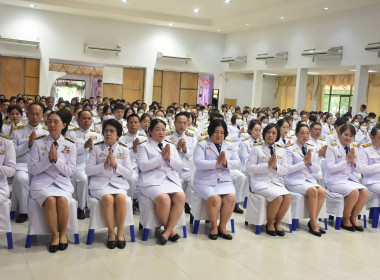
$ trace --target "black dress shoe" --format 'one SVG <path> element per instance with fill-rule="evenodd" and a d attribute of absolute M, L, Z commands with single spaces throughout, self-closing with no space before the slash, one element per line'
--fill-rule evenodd
<path fill-rule="evenodd" d="M 112 240 L 114 241 L 107 241 L 107 248 L 110 249 L 114 249 L 116 246 L 116 240 Z"/>
<path fill-rule="evenodd" d="M 274 230 L 275 231 L 268 230 L 267 224 L 265 227 L 266 229 L 266 233 L 271 236 L 276 236 L 276 232 L 278 231 Z"/>
<path fill-rule="evenodd" d="M 234 212 L 238 214 L 243 214 L 244 212 L 239 206 L 235 204 L 235 207 L 233 211 Z"/>
<path fill-rule="evenodd" d="M 86 218 L 84 210 L 83 210 L 79 208 L 77 210 L 77 219 L 78 219 L 82 220 Z"/>
<path fill-rule="evenodd" d="M 161 234 L 157 239 L 157 244 L 162 245 L 166 245 L 166 244 L 168 240 Z"/>
<path fill-rule="evenodd" d="M 279 230 L 275 229 L 277 230 L 275 231 L 277 236 L 283 237 L 284 235 L 285 237 L 285 231 L 283 230 Z"/>
<path fill-rule="evenodd" d="M 65 243 L 59 243 L 58 246 L 58 250 L 63 251 L 67 249 L 68 247 L 68 243 L 67 242 Z"/>
<path fill-rule="evenodd" d="M 20 214 L 19 212 L 18 216 L 15 221 L 17 223 L 23 223 L 28 220 L 28 215 L 26 214 Z"/>
<path fill-rule="evenodd" d="M 126 241 L 124 236 L 123 235 L 124 240 L 117 240 L 116 243 L 116 247 L 120 249 L 124 249 L 126 245 Z"/>
<path fill-rule="evenodd" d="M 324 229 L 320 228 L 319 231 L 321 234 L 326 234 L 326 231 Z"/>
<path fill-rule="evenodd" d="M 217 240 L 218 238 L 218 234 L 213 234 L 209 233 L 208 236 L 209 239 L 213 240 Z"/>
<path fill-rule="evenodd" d="M 365 229 L 361 226 L 353 226 L 355 230 L 356 231 L 363 232 L 364 230 Z"/>
<path fill-rule="evenodd" d="M 190 214 L 191 210 L 191 208 L 189 204 L 187 203 L 185 203 L 185 212 L 186 214 Z"/>
<path fill-rule="evenodd" d="M 168 238 L 169 241 L 174 242 L 178 241 L 180 238 L 179 234 L 176 233 L 174 236 Z"/>
<path fill-rule="evenodd" d="M 342 228 L 348 231 L 355 232 L 355 228 L 352 226 L 346 226 L 342 224 L 341 227 Z"/>
<path fill-rule="evenodd" d="M 54 245 L 50 244 L 49 247 L 48 251 L 51 253 L 56 253 L 58 249 L 59 245 L 57 244 L 58 245 Z"/>
<path fill-rule="evenodd" d="M 319 231 L 314 231 L 311 226 L 310 222 L 308 222 L 308 225 L 307 223 L 309 230 L 309 232 L 313 235 L 320 237 L 321 237 L 322 233 L 318 230 Z"/>
<path fill-rule="evenodd" d="M 228 240 L 232 240 L 233 238 L 231 234 L 223 234 L 219 229 L 218 232 L 218 236 L 224 239 Z"/>

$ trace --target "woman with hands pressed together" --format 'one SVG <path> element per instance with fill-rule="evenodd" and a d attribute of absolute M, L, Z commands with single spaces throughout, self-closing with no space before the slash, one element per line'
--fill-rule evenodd
<path fill-rule="evenodd" d="M 275 143 L 280 139 L 280 128 L 275 124 L 271 123 L 266 126 L 263 131 L 263 136 L 264 142 L 258 145 L 253 147 L 247 160 L 246 165 L 246 169 L 251 179 L 251 191 L 257 194 L 264 196 L 269 203 L 267 210 L 267 216 L 266 233 L 272 236 L 284 236 L 285 233 L 281 226 L 281 223 L 289 208 L 291 200 L 291 196 L 289 192 L 285 187 L 282 175 L 286 175 L 288 171 L 286 155 L 285 149 L 280 147 L 276 147 Z"/>
<path fill-rule="evenodd" d="M 175 242 L 181 237 L 173 230 L 175 226 L 183 213 L 186 197 L 182 189 L 181 182 L 178 174 L 182 169 L 183 163 L 179 156 L 178 152 L 175 146 L 164 140 L 166 135 L 166 123 L 160 119 L 154 119 L 150 124 L 148 132 L 150 136 L 148 141 L 138 145 L 137 152 L 137 164 L 141 172 L 139 175 L 139 183 L 141 194 L 149 198 L 154 202 L 156 214 L 159 219 L 164 226 L 164 230 L 158 238 L 157 243 L 164 246 L 168 241 Z"/>
<path fill-rule="evenodd" d="M 102 132 L 104 137 L 104 141 L 99 142 L 94 145 L 87 164 L 86 173 L 90 178 L 89 188 L 91 196 L 100 200 L 102 205 L 102 213 L 108 229 L 108 236 L 107 247 L 110 249 L 117 247 L 122 250 L 126 244 L 124 236 L 124 224 L 127 212 L 126 198 L 129 187 L 127 180 L 131 178 L 132 174 L 129 150 L 126 146 L 118 141 L 123 132 L 122 124 L 114 119 L 104 120 Z M 117 235 L 114 231 L 114 217 L 116 216 Z"/>
<path fill-rule="evenodd" d="M 49 248 L 49 252 L 54 253 L 58 250 L 64 250 L 68 247 L 67 236 L 67 228 L 69 213 L 68 200 L 72 198 L 72 194 L 74 189 L 69 177 L 74 173 L 76 165 L 76 147 L 73 140 L 63 136 L 66 132 L 71 119 L 71 114 L 65 110 L 60 111 L 54 111 L 49 114 L 47 121 L 49 135 L 45 135 L 37 138 L 32 147 L 30 156 L 29 171 L 31 176 L 30 191 L 31 196 L 40 206 L 44 208 L 47 221 L 51 234 L 51 242 Z M 57 229 L 57 221 L 59 225 L 60 233 Z"/>
<path fill-rule="evenodd" d="M 211 223 L 211 229 L 208 237 L 213 240 L 217 240 L 218 236 L 228 240 L 232 240 L 232 236 L 226 231 L 226 225 L 230 218 L 234 209 L 236 200 L 235 189 L 231 178 L 230 169 L 239 169 L 241 164 L 237 150 L 232 143 L 224 141 L 228 132 L 226 124 L 223 120 L 216 119 L 211 122 L 208 128 L 208 133 L 209 137 L 202 138 L 195 148 L 193 157 L 196 170 L 194 177 L 194 189 L 198 195 L 207 201 L 207 211 L 209 219 Z M 217 223 L 218 215 L 220 215 L 220 219 L 219 226 Z"/>

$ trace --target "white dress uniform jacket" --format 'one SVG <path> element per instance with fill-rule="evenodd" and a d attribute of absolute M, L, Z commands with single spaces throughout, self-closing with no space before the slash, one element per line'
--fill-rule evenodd
<path fill-rule="evenodd" d="M 380 148 L 376 148 L 372 143 L 366 143 L 359 148 L 359 154 L 360 162 L 362 169 L 361 171 L 363 179 L 363 185 L 367 186 L 370 191 L 380 194 Z"/>
<path fill-rule="evenodd" d="M 249 136 L 241 140 L 239 147 L 239 155 L 241 162 L 241 171 L 244 172 L 246 171 L 246 162 L 250 154 L 252 148 L 255 146 L 262 144 L 262 139 L 253 139 L 252 136 Z"/>
<path fill-rule="evenodd" d="M 10 137 L 4 134 L 0 134 L 0 204 L 5 202 L 8 198 L 10 193 L 9 192 L 9 188 L 8 184 L 7 177 L 11 177 L 15 174 L 16 168 L 16 157 L 13 143 Z"/>

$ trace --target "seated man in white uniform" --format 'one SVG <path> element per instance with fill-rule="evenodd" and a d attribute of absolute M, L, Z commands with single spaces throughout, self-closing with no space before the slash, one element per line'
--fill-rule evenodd
<path fill-rule="evenodd" d="M 139 189 L 137 185 L 138 180 L 139 172 L 137 164 L 137 147 L 138 145 L 147 141 L 147 136 L 139 132 L 141 126 L 139 118 L 137 114 L 133 113 L 128 116 L 127 121 L 127 126 L 128 132 L 119 138 L 119 142 L 125 144 L 129 150 L 130 159 L 132 172 L 132 176 L 128 179 L 128 183 L 130 187 L 128 191 L 128 196 L 134 199 L 135 203 L 135 207 L 139 208 L 138 207 L 137 199 L 138 197 Z"/>
<path fill-rule="evenodd" d="M 85 219 L 85 210 L 88 193 L 88 178 L 85 172 L 86 164 L 94 144 L 102 140 L 102 136 L 99 131 L 90 128 L 92 124 L 92 119 L 93 117 L 91 112 L 87 110 L 83 110 L 78 113 L 78 128 L 69 129 L 68 137 L 74 140 L 76 145 L 77 154 L 76 155 L 76 169 L 74 173 L 71 178 L 71 181 L 74 187 L 73 197 L 78 201 L 77 218 L 80 219 Z"/>
<path fill-rule="evenodd" d="M 123 119 L 125 110 L 125 107 L 121 104 L 115 104 L 113 111 L 114 116 L 117 121 L 121 124 L 123 129 L 123 133 L 126 133 L 127 131 L 127 122 Z"/>
<path fill-rule="evenodd" d="M 24 223 L 28 218 L 28 208 L 29 186 L 29 181 L 28 166 L 31 148 L 35 140 L 48 134 L 47 130 L 43 129 L 41 123 L 43 115 L 43 109 L 41 105 L 37 103 L 33 103 L 29 107 L 27 114 L 29 122 L 25 125 L 14 127 L 12 134 L 14 145 L 16 152 L 16 173 L 15 173 L 12 185 L 12 202 L 11 211 L 18 211 L 18 216 L 16 219 L 16 223 Z"/>
<path fill-rule="evenodd" d="M 175 129 L 172 131 L 168 131 L 166 134 L 165 140 L 176 146 L 179 155 L 183 162 L 183 167 L 180 172 L 180 176 L 183 189 L 186 195 L 185 212 L 190 214 L 191 196 L 191 191 L 192 187 L 191 182 L 191 174 L 190 169 L 189 162 L 193 155 L 193 153 L 196 143 L 196 139 L 195 135 L 191 131 L 187 131 L 187 127 L 189 116 L 188 112 L 179 112 L 175 117 L 174 125 Z"/>

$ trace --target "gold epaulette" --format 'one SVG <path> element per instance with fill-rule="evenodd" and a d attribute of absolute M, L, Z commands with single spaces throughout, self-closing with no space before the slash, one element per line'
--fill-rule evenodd
<path fill-rule="evenodd" d="M 47 136 L 48 135 L 41 135 L 37 137 L 36 136 L 35 140 L 41 139 Z"/>
<path fill-rule="evenodd" d="M 195 131 L 196 130 L 192 127 L 188 127 L 189 130 Z"/>
<path fill-rule="evenodd" d="M 147 135 L 142 133 L 140 133 L 137 135 L 147 137 Z"/>
<path fill-rule="evenodd" d="M 232 125 L 232 122 L 229 122 L 228 125 Z"/>
<path fill-rule="evenodd" d="M 372 145 L 370 141 L 369 143 L 366 143 L 361 146 L 365 148 L 372 146 L 370 145 Z"/>
<path fill-rule="evenodd" d="M 247 137 L 241 140 L 244 141 L 245 141 L 249 139 L 249 136 Z"/>
<path fill-rule="evenodd" d="M 187 132 L 186 130 L 185 135 L 192 137 L 194 137 L 194 134 L 188 131 Z"/>
<path fill-rule="evenodd" d="M 21 129 L 25 127 L 25 125 L 18 125 L 20 126 L 16 126 L 12 129 L 14 130 L 12 131 L 17 130 Z"/>
<path fill-rule="evenodd" d="M 289 147 L 293 145 L 293 143 L 288 143 L 290 144 L 286 144 L 285 147 Z"/>
<path fill-rule="evenodd" d="M 225 138 L 225 141 L 230 142 L 232 143 L 233 141 L 231 139 L 227 138 Z"/>
<path fill-rule="evenodd" d="M 359 144 L 357 143 L 352 143 L 353 146 L 357 148 L 359 147 Z"/>
<path fill-rule="evenodd" d="M 203 141 L 208 139 L 208 137 L 203 137 L 199 139 L 199 142 Z"/>
<path fill-rule="evenodd" d="M 334 131 L 331 131 L 327 134 L 330 135 L 334 133 Z"/>
<path fill-rule="evenodd" d="M 69 129 L 69 131 L 76 131 L 80 129 L 78 128 L 71 128 L 73 129 Z"/>
<path fill-rule="evenodd" d="M 201 136 L 205 136 L 208 135 L 208 132 L 206 131 L 202 133 Z"/>
<path fill-rule="evenodd" d="M 99 123 L 95 123 L 95 125 L 101 124 L 103 122 L 101 121 L 97 122 Z"/>
<path fill-rule="evenodd" d="M 172 131 L 166 131 L 166 136 L 171 135 L 175 132 Z"/>
<path fill-rule="evenodd" d="M 9 120 L 5 120 L 4 119 L 3 124 L 10 124 L 10 121 Z"/>
<path fill-rule="evenodd" d="M 139 144 L 137 145 L 139 145 L 148 141 L 149 140 L 145 140 L 141 142 L 139 142 Z"/>
<path fill-rule="evenodd" d="M 203 124 L 207 125 L 205 124 L 210 124 L 210 122 L 208 121 Z"/>
<path fill-rule="evenodd" d="M 90 131 L 98 133 L 100 133 L 100 131 L 95 129 L 90 129 Z"/>
<path fill-rule="evenodd" d="M 337 146 L 338 144 L 335 142 L 333 142 L 329 145 L 333 146 Z"/>
<path fill-rule="evenodd" d="M 281 144 L 278 144 L 277 142 L 276 146 L 281 148 L 285 148 L 285 146 Z"/>
<path fill-rule="evenodd" d="M 199 117 L 196 119 L 199 121 L 201 121 L 201 118 Z"/>
<path fill-rule="evenodd" d="M 104 142 L 105 141 L 101 141 L 94 144 L 95 145 L 103 144 Z"/>
<path fill-rule="evenodd" d="M 129 147 L 126 145 L 126 144 L 119 141 L 118 142 L 119 144 L 127 148 Z"/>
<path fill-rule="evenodd" d="M 286 138 L 291 139 L 292 139 L 292 137 L 287 135 Z"/>
<path fill-rule="evenodd" d="M 13 138 L 5 134 L 1 133 L 0 132 L 0 136 L 9 140 L 13 140 Z"/>
<path fill-rule="evenodd" d="M 42 127 L 43 129 L 48 131 L 48 127 L 45 125 Z"/>
<path fill-rule="evenodd" d="M 262 142 L 258 142 L 253 144 L 254 146 L 258 146 L 264 144 Z"/>
<path fill-rule="evenodd" d="M 73 143 L 74 143 L 76 142 L 72 139 L 66 136 L 65 138 L 64 136 L 65 139 Z"/>
<path fill-rule="evenodd" d="M 324 141 L 325 141 L 325 139 L 321 137 L 320 137 L 317 139 Z"/>

